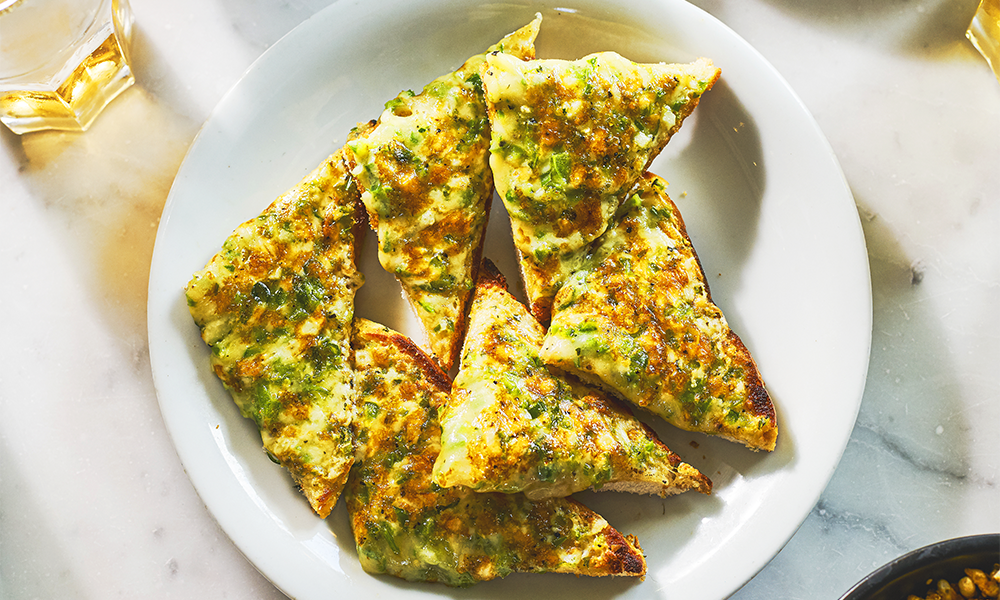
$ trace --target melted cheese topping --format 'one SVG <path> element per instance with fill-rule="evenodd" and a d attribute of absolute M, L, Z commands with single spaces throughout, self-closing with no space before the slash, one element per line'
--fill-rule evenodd
<path fill-rule="evenodd" d="M 576 61 L 550 60 L 519 61 L 503 55 L 488 56 L 482 73 L 492 135 L 490 162 L 498 192 L 507 208 L 532 310 L 539 319 L 547 322 L 549 302 L 567 276 L 579 268 L 584 248 L 605 231 L 621 200 L 720 74 L 706 58 L 689 65 L 639 65 L 610 52 L 591 55 Z"/>
<path fill-rule="evenodd" d="M 540 354 L 544 362 L 597 380 L 625 398 L 684 429 L 719 435 L 739 441 L 755 449 L 773 450 L 777 432 L 774 409 L 748 351 L 728 325 L 720 309 L 712 302 L 704 275 L 677 208 L 666 194 L 664 181 L 648 174 L 622 209 L 622 219 L 599 240 L 591 267 L 573 275 L 555 297 L 552 321 Z"/>
<path fill-rule="evenodd" d="M 239 226 L 205 268 L 193 276 L 186 291 L 189 309 L 211 351 L 211 366 L 233 397 L 244 416 L 253 419 L 260 429 L 264 447 L 271 459 L 288 469 L 318 514 L 325 517 L 336 502 L 353 461 L 353 376 L 349 335 L 355 290 L 363 283 L 354 262 L 354 207 L 359 195 L 348 174 L 342 153 L 337 153 L 257 217 Z"/>
<path fill-rule="evenodd" d="M 598 515 L 569 498 L 532 502 L 520 494 L 475 493 L 466 488 L 442 489 L 431 481 L 431 467 L 440 447 L 440 431 L 435 408 L 448 396 L 448 380 L 408 339 L 380 325 L 359 319 L 354 341 L 360 406 L 359 429 L 364 434 L 359 464 L 348 482 L 345 497 L 361 563 L 366 572 L 388 574 L 414 581 L 435 581 L 463 587 L 516 572 L 562 572 L 586 575 L 644 575 L 646 565 L 634 541 L 626 540 Z"/>
<path fill-rule="evenodd" d="M 470 58 L 459 70 L 434 80 L 418 95 L 406 91 L 388 103 L 375 128 L 347 143 L 356 164 L 354 171 L 364 191 L 362 198 L 379 237 L 379 258 L 383 268 L 397 277 L 429 337 L 430 349 L 444 369 L 449 369 L 460 345 L 464 312 L 480 257 L 494 183 L 488 165 L 489 129 L 479 73 L 485 54 Z M 533 42 L 540 22 L 540 17 L 489 49 L 511 53 L 515 60 L 534 56 Z"/>
<path fill-rule="evenodd" d="M 642 482 L 641 491 L 666 495 L 694 487 L 707 493 L 711 485 L 706 478 L 682 461 L 635 418 L 612 403 L 595 390 L 551 373 L 538 356 L 545 332 L 524 306 L 505 290 L 497 272 L 496 278 L 478 285 L 472 305 L 469 331 L 460 368 L 447 404 L 440 410 L 444 444 L 433 469 L 434 482 L 444 487 L 465 486 L 478 491 L 523 492 L 530 498 L 558 497 L 611 482 Z"/>

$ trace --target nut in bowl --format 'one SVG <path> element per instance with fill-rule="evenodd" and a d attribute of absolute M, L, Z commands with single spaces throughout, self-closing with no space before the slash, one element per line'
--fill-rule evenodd
<path fill-rule="evenodd" d="M 848 591 L 840 600 L 871 600 L 952 599 L 997 598 L 997 566 L 1000 562 L 1000 534 L 993 533 L 955 538 L 942 541 L 912 551 L 888 563 L 867 576 Z"/>

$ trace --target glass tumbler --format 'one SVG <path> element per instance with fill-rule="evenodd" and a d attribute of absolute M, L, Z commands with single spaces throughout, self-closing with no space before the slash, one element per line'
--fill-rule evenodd
<path fill-rule="evenodd" d="M 107 104 L 135 81 L 129 63 L 132 16 L 127 0 L 0 0 L 0 118 L 7 127 L 19 134 L 46 129 L 85 131 Z"/>
<path fill-rule="evenodd" d="M 1000 0 L 981 0 L 977 12 L 972 21 L 966 34 L 967 38 L 972 42 L 990 65 L 996 77 L 1000 82 Z"/>

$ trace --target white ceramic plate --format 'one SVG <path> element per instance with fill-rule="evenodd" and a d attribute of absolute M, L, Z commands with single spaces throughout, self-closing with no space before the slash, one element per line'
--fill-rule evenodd
<path fill-rule="evenodd" d="M 278 587 L 295 598 L 513 597 L 530 591 L 531 597 L 723 598 L 740 588 L 778 552 L 806 517 L 833 473 L 852 430 L 864 385 L 870 344 L 871 300 L 866 249 L 854 202 L 833 154 L 813 120 L 785 83 L 755 50 L 713 17 L 680 0 L 611 1 L 573 0 L 554 7 L 542 2 L 482 4 L 475 0 L 449 0 L 431 3 L 385 0 L 361 3 L 337 2 L 296 29 L 265 53 L 218 106 L 193 145 L 175 181 L 161 221 L 151 269 L 148 314 L 152 366 L 162 412 L 185 467 L 206 505 L 242 552 Z M 654 419 L 652 423 L 672 448 L 715 480 L 715 493 L 708 497 L 691 493 L 666 499 L 609 493 L 577 495 L 624 533 L 637 535 L 648 557 L 646 581 L 620 578 L 596 580 L 555 575 L 519 575 L 461 590 L 367 575 L 360 569 L 342 502 L 326 521 L 315 517 L 283 471 L 266 458 L 252 423 L 244 419 L 209 369 L 208 354 L 187 311 L 182 291 L 191 274 L 204 266 L 235 226 L 255 215 L 343 143 L 353 124 L 379 116 L 382 104 L 403 89 L 417 89 L 530 20 L 537 10 L 545 16 L 537 43 L 539 57 L 575 58 L 596 50 L 614 50 L 638 62 L 687 61 L 705 55 L 722 67 L 723 76 L 651 169 L 669 180 L 710 280 L 714 298 L 754 354 L 776 404 L 781 431 L 776 452 L 758 455 L 732 443 L 677 431 Z M 361 265 L 368 281 L 358 297 L 357 313 L 420 338 L 395 282 L 380 270 L 369 235 Z M 496 200 L 485 250 L 513 280 L 516 274 L 507 219 Z"/>

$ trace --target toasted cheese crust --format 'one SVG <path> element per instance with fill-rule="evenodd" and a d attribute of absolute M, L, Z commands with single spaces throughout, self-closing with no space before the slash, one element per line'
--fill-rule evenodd
<path fill-rule="evenodd" d="M 359 318 L 354 339 L 360 404 L 359 420 L 363 434 L 360 459 L 349 480 L 345 496 L 361 564 L 369 573 L 385 573 L 409 580 L 439 582 L 453 586 L 465 586 L 517 572 L 558 572 L 592 576 L 613 575 L 643 576 L 646 562 L 633 537 L 625 538 L 598 515 L 570 498 L 532 502 L 520 494 L 475 493 L 466 488 L 441 489 L 431 481 L 431 467 L 440 448 L 440 431 L 435 407 L 443 402 L 449 391 L 449 379 L 409 339 L 380 325 Z"/>
<path fill-rule="evenodd" d="M 523 492 L 530 498 L 562 497 L 590 487 L 600 489 L 609 483 L 611 488 L 665 496 L 693 488 L 708 494 L 712 483 L 663 444 L 650 429 L 598 390 L 550 370 L 538 357 L 545 331 L 522 304 L 507 292 L 505 279 L 488 259 L 483 265 L 470 312 L 469 332 L 452 392 L 440 413 L 442 428 L 442 449 L 434 465 L 433 480 L 442 487 L 465 486 L 478 491 Z"/>
<path fill-rule="evenodd" d="M 396 276 L 427 334 L 431 351 L 445 371 L 449 369 L 457 357 L 464 331 L 464 314 L 480 258 L 494 184 L 488 162 L 489 129 L 479 72 L 485 53 L 470 58 L 461 68 L 428 84 L 419 95 L 407 90 L 389 102 L 375 126 L 348 142 L 355 173 L 363 190 L 362 198 L 379 238 L 379 258 L 383 268 Z M 534 57 L 533 43 L 541 17 L 492 46 L 489 51 L 509 52 L 516 60 Z"/>
<path fill-rule="evenodd" d="M 211 351 L 211 366 L 244 414 L 258 425 L 265 450 L 274 461 L 287 468 L 319 516 L 326 517 L 339 496 L 354 458 L 353 413 L 353 377 L 350 340 L 354 293 L 363 281 L 355 266 L 355 233 L 359 193 L 348 173 L 342 152 L 338 152 L 255 218 L 239 226 L 203 270 L 195 274 L 185 290 L 189 309 Z"/>
<path fill-rule="evenodd" d="M 666 194 L 666 181 L 647 173 L 623 208 L 621 220 L 599 240 L 590 267 L 572 275 L 555 297 L 552 320 L 540 356 L 549 364 L 597 381 L 623 397 L 686 430 L 703 432 L 738 441 L 753 449 L 774 450 L 777 433 L 775 410 L 749 351 L 727 323 L 720 309 L 712 302 L 708 284 L 677 207 Z"/>
<path fill-rule="evenodd" d="M 492 138 L 490 162 L 498 194 L 506 205 L 532 312 L 543 324 L 547 322 L 552 298 L 566 277 L 580 267 L 581 251 L 606 230 L 620 202 L 721 73 L 705 58 L 689 65 L 664 64 L 640 65 L 611 52 L 603 52 L 574 61 L 554 60 L 519 61 L 498 53 L 487 57 L 482 74 Z"/>

